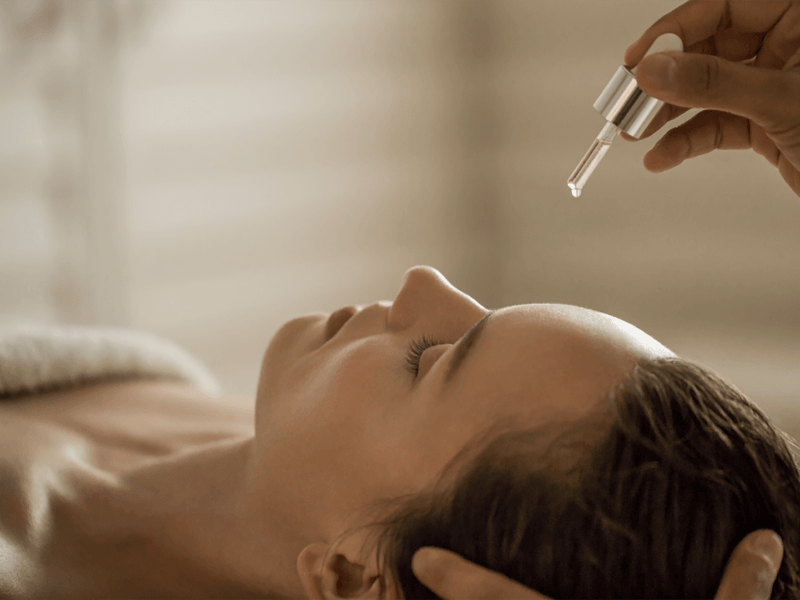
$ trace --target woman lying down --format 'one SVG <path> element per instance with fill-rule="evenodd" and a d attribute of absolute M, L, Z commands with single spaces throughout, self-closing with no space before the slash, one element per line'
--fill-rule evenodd
<path fill-rule="evenodd" d="M 88 351 L 77 346 L 60 358 L 55 340 L 45 360 L 24 339 L 0 350 L 2 489 L 0 500 L 0 596 L 15 598 L 370 598 L 435 597 L 411 573 L 411 557 L 420 546 L 444 547 L 553 598 L 700 598 L 714 595 L 731 551 L 746 534 L 764 527 L 783 537 L 785 553 L 773 590 L 775 596 L 800 596 L 797 561 L 800 483 L 788 440 L 753 403 L 717 376 L 680 358 L 632 325 L 601 313 L 566 305 L 523 305 L 488 311 L 427 266 L 408 270 L 395 301 L 295 318 L 280 328 L 266 350 L 253 413 L 251 401 L 213 394 L 198 365 L 167 355 L 108 337 Z"/>

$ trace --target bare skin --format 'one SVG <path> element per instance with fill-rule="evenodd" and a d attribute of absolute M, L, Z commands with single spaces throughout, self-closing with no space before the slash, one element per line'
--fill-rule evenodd
<path fill-rule="evenodd" d="M 575 419 L 608 409 L 607 396 L 643 357 L 672 356 L 671 352 L 645 333 L 619 319 L 583 308 L 561 305 L 524 305 L 489 311 L 429 267 L 410 268 L 394 301 L 347 307 L 332 314 L 309 314 L 284 324 L 269 342 L 255 399 L 212 398 L 187 385 L 150 382 L 110 383 L 4 401 L 0 406 L 0 476 L 4 480 L 0 512 L 0 595 L 22 598 L 244 598 L 248 597 L 377 599 L 384 574 L 363 544 L 367 531 L 342 539 L 342 535 L 375 519 L 361 510 L 377 500 L 413 494 L 433 485 L 447 463 L 489 424 L 506 423 L 526 427 Z M 429 341 L 410 368 L 410 350 L 424 337 Z"/>
<path fill-rule="evenodd" d="M 3 441 L 3 459 L 0 468 L 5 493 L 0 501 L 0 597 L 254 597 L 262 594 L 238 581 L 221 579 L 201 559 L 162 542 L 168 535 L 169 513 L 188 515 L 186 498 L 163 505 L 160 516 L 120 496 L 120 491 L 132 491 L 136 472 L 149 473 L 163 491 L 176 487 L 188 489 L 190 495 L 208 499 L 200 524 L 213 541 L 223 545 L 227 538 L 212 526 L 214 511 L 223 512 L 226 506 L 216 507 L 209 489 L 226 483 L 224 476 L 231 471 L 212 467 L 221 462 L 209 450 L 226 451 L 253 437 L 253 401 L 235 397 L 212 398 L 185 384 L 136 381 L 96 385 L 36 395 L 0 403 L 0 437 Z M 425 574 L 414 564 L 421 579 L 444 598 L 543 598 L 514 582 L 464 561 L 452 553 L 444 553 Z M 767 538 L 773 549 L 754 553 L 744 541 L 734 553 L 717 598 L 767 598 L 783 553 L 779 538 Z M 150 517 L 167 536 L 149 538 L 136 531 L 142 520 L 121 518 L 132 507 L 141 511 L 140 517 Z M 166 464 L 178 467 L 165 479 L 156 477 Z M 212 478 L 191 477 L 195 466 Z M 329 565 L 331 577 L 344 578 Z M 111 544 L 103 542 L 109 536 L 116 541 Z"/>
<path fill-rule="evenodd" d="M 167 556 L 160 563 L 157 552 L 142 539 L 110 526 L 124 522 L 113 506 L 92 502 L 92 491 L 112 489 L 130 473 L 155 463 L 184 455 L 204 446 L 230 443 L 253 434 L 252 404 L 237 398 L 213 398 L 186 384 L 134 381 L 87 386 L 0 402 L 0 439 L 4 440 L 0 471 L 4 492 L 0 505 L 0 597 L 112 597 L 120 594 L 120 581 L 99 576 L 107 566 L 126 564 L 128 574 L 124 593 L 130 596 L 143 596 L 175 590 L 189 595 L 222 592 L 197 572 L 191 586 L 176 588 L 171 562 Z M 96 536 L 114 531 L 122 543 L 114 546 L 98 543 Z M 145 562 L 137 557 L 144 549 L 151 559 Z M 91 576 L 87 576 L 87 565 L 92 565 Z"/>

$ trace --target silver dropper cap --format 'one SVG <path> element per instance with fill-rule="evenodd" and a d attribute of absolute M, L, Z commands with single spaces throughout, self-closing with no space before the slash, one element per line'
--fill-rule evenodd
<path fill-rule="evenodd" d="M 620 66 L 594 104 L 594 108 L 609 122 L 614 124 L 622 131 L 638 139 L 655 117 L 665 102 L 651 97 L 644 93 L 639 86 L 633 73 L 624 66 Z"/>

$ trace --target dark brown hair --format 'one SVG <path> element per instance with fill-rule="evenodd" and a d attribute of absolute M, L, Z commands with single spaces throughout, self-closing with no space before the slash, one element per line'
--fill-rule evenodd
<path fill-rule="evenodd" d="M 626 383 L 611 395 L 607 414 L 562 426 L 552 442 L 553 430 L 508 431 L 494 437 L 457 470 L 450 483 L 396 503 L 390 514 L 375 524 L 377 556 L 406 599 L 437 597 L 412 574 L 410 563 L 415 550 L 425 545 L 449 549 L 482 566 L 501 573 L 552 598 L 713 598 L 732 550 L 745 535 L 762 527 L 774 530 L 783 538 L 785 551 L 772 597 L 800 597 L 797 548 L 800 543 L 800 472 L 789 446 L 794 442 L 772 424 L 766 415 L 740 392 L 710 371 L 682 359 L 642 360 Z M 542 439 L 549 439 L 543 452 Z"/>

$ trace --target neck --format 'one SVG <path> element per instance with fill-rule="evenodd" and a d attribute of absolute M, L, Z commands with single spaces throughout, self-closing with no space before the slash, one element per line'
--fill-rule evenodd
<path fill-rule="evenodd" d="M 103 490 L 92 489 L 88 507 L 81 508 L 86 520 L 80 527 L 91 550 L 107 567 L 104 571 L 113 574 L 103 593 L 119 588 L 126 597 L 139 592 L 160 597 L 302 597 L 303 591 L 296 569 L 295 559 L 305 543 L 294 527 L 287 527 L 292 517 L 279 509 L 278 492 L 262 474 L 257 487 L 250 476 L 254 436 L 245 436 L 194 448 L 190 451 L 151 462 L 102 486 Z"/>

